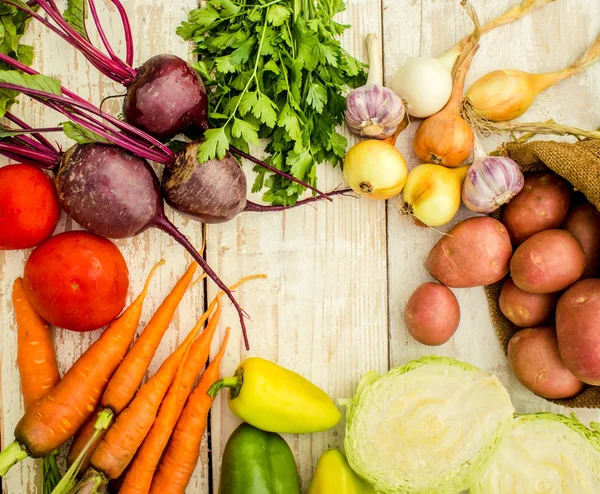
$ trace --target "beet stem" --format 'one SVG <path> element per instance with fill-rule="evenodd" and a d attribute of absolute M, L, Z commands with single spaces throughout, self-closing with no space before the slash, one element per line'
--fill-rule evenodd
<path fill-rule="evenodd" d="M 0 83 L 0 88 L 14 90 L 33 97 L 38 101 L 57 110 L 72 120 L 72 113 L 64 108 L 59 109 L 60 106 L 72 107 L 76 109 L 82 108 L 90 113 L 101 117 L 120 129 L 142 137 L 148 143 L 136 142 L 127 137 L 128 145 L 123 142 L 124 134 L 106 137 L 105 132 L 116 132 L 99 121 L 94 123 L 99 126 L 106 130 L 102 132 L 95 130 L 94 131 L 111 140 L 115 144 L 131 151 L 137 154 L 141 148 L 144 158 L 164 164 L 172 164 L 175 160 L 175 155 L 169 148 L 144 132 L 111 116 L 89 103 L 83 100 L 76 100 L 44 91 L 35 90 L 12 84 Z M 155 146 L 159 148 L 160 152 L 153 151 Z M 86 126 L 85 122 L 80 124 Z"/>
<path fill-rule="evenodd" d="M 297 202 L 292 206 L 285 206 L 281 205 L 271 206 L 258 204 L 251 201 L 247 201 L 246 206 L 243 211 L 246 212 L 269 212 L 284 211 L 315 202 L 323 200 L 323 197 L 312 197 Z M 329 200 L 333 196 L 340 195 L 344 196 L 355 197 L 350 195 L 353 191 L 349 188 L 332 191 L 326 195 Z"/>
<path fill-rule="evenodd" d="M 303 181 L 268 164 L 230 145 L 230 151 L 235 154 L 240 156 L 274 173 L 288 179 L 305 187 L 320 195 L 324 199 L 331 201 L 331 199 L 324 193 L 318 189 Z"/>
<path fill-rule="evenodd" d="M 128 79 L 136 74 L 135 70 L 126 66 L 121 60 L 120 64 L 108 57 L 84 38 L 67 23 L 53 1 L 37 0 L 36 4 L 40 6 L 58 26 L 58 27 L 25 4 L 9 0 L 4 0 L 5 3 L 13 6 L 27 13 L 63 39 L 84 54 L 90 63 L 106 76 L 118 82 Z"/>
<path fill-rule="evenodd" d="M 104 46 L 109 55 L 114 61 L 122 63 L 122 60 L 117 56 L 109 42 L 103 29 L 100 21 L 94 0 L 88 0 L 88 2 L 94 23 L 96 27 L 97 31 Z"/>
<path fill-rule="evenodd" d="M 218 276 L 210 267 L 206 261 L 197 251 L 184 234 L 180 232 L 174 224 L 164 215 L 160 215 L 156 219 L 153 225 L 168 234 L 185 248 L 205 272 L 228 297 L 238 312 L 246 351 L 250 349 L 245 323 L 244 321 L 245 313 L 229 289 Z"/>
<path fill-rule="evenodd" d="M 69 41 L 72 46 L 79 46 L 81 51 L 89 61 L 91 56 L 96 60 L 98 64 L 97 68 L 106 75 L 110 77 L 106 70 L 111 71 L 118 76 L 118 79 L 112 79 L 121 82 L 132 76 L 135 76 L 135 71 L 130 67 L 126 66 L 124 62 L 118 58 L 114 59 L 108 57 L 80 34 L 70 24 L 65 21 L 60 11 L 53 0 L 38 0 L 37 2 L 48 14 L 65 34 L 69 37 Z"/>
<path fill-rule="evenodd" d="M 52 168 L 56 166 L 58 162 L 58 155 L 54 156 L 49 155 L 47 152 L 43 152 L 28 148 L 22 145 L 10 144 L 0 141 L 0 152 L 6 156 L 10 153 L 12 159 L 21 156 L 27 159 L 33 160 L 47 168 Z"/>
<path fill-rule="evenodd" d="M 126 59 L 125 61 L 128 66 L 132 67 L 133 62 L 134 58 L 134 48 L 133 37 L 130 23 L 125 8 L 119 0 L 111 0 L 111 1 L 118 11 L 121 19 L 124 31 L 125 40 L 126 44 Z"/>
<path fill-rule="evenodd" d="M 34 129 L 23 121 L 10 112 L 6 112 L 3 116 L 10 121 L 18 125 L 23 129 L 33 131 Z M 45 147 L 50 149 L 56 152 L 56 148 L 43 136 L 37 132 L 33 132 L 32 137 Z M 63 130 L 59 128 L 60 132 Z"/>

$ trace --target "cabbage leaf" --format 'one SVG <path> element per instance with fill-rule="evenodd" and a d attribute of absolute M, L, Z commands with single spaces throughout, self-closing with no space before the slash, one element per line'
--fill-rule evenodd
<path fill-rule="evenodd" d="M 372 371 L 364 376 L 354 397 L 346 401 L 347 413 L 345 448 L 349 463 L 358 474 L 373 485 L 378 492 L 385 494 L 459 493 L 468 488 L 481 477 L 510 428 L 514 410 L 507 392 L 497 378 L 473 366 L 451 358 L 430 356 L 411 362 L 404 366 L 393 369 L 383 376 Z"/>

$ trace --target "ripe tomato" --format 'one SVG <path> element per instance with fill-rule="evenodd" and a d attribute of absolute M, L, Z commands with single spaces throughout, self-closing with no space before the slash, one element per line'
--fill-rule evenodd
<path fill-rule="evenodd" d="M 74 231 L 59 234 L 49 239 L 34 250 L 26 263 L 24 275 L 24 286 L 27 297 L 40 315 L 53 325 L 78 332 L 90 331 L 102 327 L 114 320 L 123 309 L 129 285 L 128 268 L 120 251 L 111 241 L 87 232 Z"/>
<path fill-rule="evenodd" d="M 60 208 L 55 187 L 51 179 L 41 170 L 33 166 L 22 164 L 0 167 L 0 250 L 24 249 L 36 246 L 52 234 L 57 224 L 60 214 Z"/>

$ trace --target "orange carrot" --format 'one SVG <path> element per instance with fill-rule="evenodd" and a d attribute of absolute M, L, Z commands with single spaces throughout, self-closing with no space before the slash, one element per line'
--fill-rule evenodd
<path fill-rule="evenodd" d="M 183 277 L 179 280 L 171 292 L 162 303 L 115 373 L 114 377 L 108 385 L 102 397 L 101 403 L 103 407 L 110 407 L 118 413 L 124 409 L 133 398 L 137 389 L 140 385 L 159 344 L 168 328 L 176 310 L 192 279 L 198 265 L 194 262 L 187 270 Z"/>
<path fill-rule="evenodd" d="M 211 317 L 205 330 L 192 346 L 184 365 L 180 369 L 163 402 L 153 425 L 137 453 L 125 477 L 119 492 L 121 494 L 147 494 L 157 465 L 188 398 L 196 378 L 206 364 L 210 351 L 210 346 L 221 315 L 221 305 L 219 300 L 217 309 Z"/>
<path fill-rule="evenodd" d="M 87 470 L 92 453 L 104 433 L 95 427 L 96 420 L 103 410 L 109 410 L 117 414 L 121 412 L 133 398 L 168 327 L 178 306 L 191 282 L 198 265 L 194 262 L 188 268 L 159 307 L 114 374 L 108 384 L 100 402 L 101 406 L 99 413 L 93 414 L 85 425 L 77 434 L 69 450 L 68 457 L 68 464 L 72 466 L 77 459 L 79 464 L 73 469 L 70 468 L 66 475 L 71 477 L 78 474 L 78 472 Z M 84 456 L 79 458 L 94 433 L 96 437 L 89 446 Z"/>
<path fill-rule="evenodd" d="M 17 364 L 20 374 L 21 388 L 25 411 L 47 394 L 60 380 L 60 375 L 56 361 L 56 357 L 48 325 L 35 310 L 29 301 L 24 291 L 22 278 L 17 278 L 13 285 L 12 299 L 17 325 Z M 42 459 L 42 492 L 49 494 L 60 480 L 60 474 L 56 462 L 57 450 Z"/>
<path fill-rule="evenodd" d="M 60 380 L 60 376 L 57 365 L 55 353 L 48 324 L 37 313 L 27 298 L 23 288 L 23 278 L 17 278 L 13 285 L 12 300 L 15 312 L 18 333 L 17 364 L 19 370 L 25 410 L 47 394 Z"/>
<path fill-rule="evenodd" d="M 95 343 L 76 361 L 63 378 L 48 394 L 31 406 L 18 423 L 15 430 L 15 441 L 0 454 L 0 476 L 5 475 L 12 465 L 28 456 L 36 458 L 46 456 L 73 436 L 93 412 L 109 379 L 125 355 L 134 336 L 140 319 L 144 300 L 148 291 L 150 280 L 155 271 L 165 261 L 161 261 L 152 270 L 142 292 L 130 306 L 114 321 L 110 324 Z"/>
<path fill-rule="evenodd" d="M 160 368 L 140 389 L 127 408 L 121 412 L 93 453 L 90 464 L 93 469 L 110 479 L 114 479 L 120 476 L 128 465 L 153 424 L 160 405 L 175 376 L 179 365 L 204 323 L 199 321 L 176 351 L 166 359 Z"/>
<path fill-rule="evenodd" d="M 220 377 L 220 363 L 224 355 L 229 336 L 230 328 L 227 328 L 224 340 L 221 348 L 202 376 L 200 381 L 190 397 L 178 421 L 165 453 L 159 465 L 151 485 L 150 494 L 184 494 L 187 486 L 196 467 L 200 453 L 200 448 L 207 422 L 208 414 L 214 400 L 208 394 L 208 390 Z"/>

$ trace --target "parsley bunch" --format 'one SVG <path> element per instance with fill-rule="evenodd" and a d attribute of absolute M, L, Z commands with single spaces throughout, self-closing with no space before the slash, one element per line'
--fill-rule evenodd
<path fill-rule="evenodd" d="M 268 163 L 316 187 L 316 164 L 327 161 L 334 166 L 342 162 L 347 146 L 347 139 L 335 130 L 343 122 L 347 90 L 365 84 L 364 65 L 347 53 L 337 39 L 350 26 L 337 23 L 332 18 L 346 9 L 343 0 L 207 0 L 205 7 L 191 11 L 187 20 L 178 29 L 178 34 L 187 40 L 193 40 L 200 60 L 195 66 L 208 88 L 209 96 L 211 129 L 206 131 L 205 140 L 198 150 L 200 162 L 225 155 L 230 145 L 246 151 L 261 139 L 267 139 Z M 252 189 L 255 193 L 267 187 L 263 199 L 275 205 L 293 205 L 305 188 L 284 178 L 275 175 L 267 177 L 265 168 L 256 167 L 257 176 Z"/>

